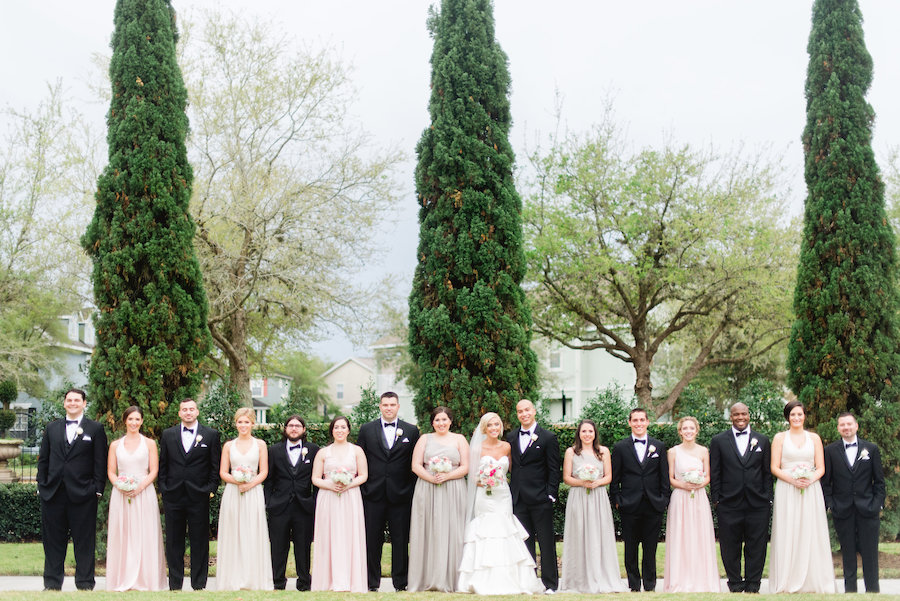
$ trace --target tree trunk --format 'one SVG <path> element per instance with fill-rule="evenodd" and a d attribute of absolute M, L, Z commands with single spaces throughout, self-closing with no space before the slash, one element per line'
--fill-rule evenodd
<path fill-rule="evenodd" d="M 250 385 L 249 363 L 247 357 L 247 348 L 246 344 L 247 332 L 246 314 L 243 310 L 239 310 L 218 324 L 210 324 L 209 328 L 216 346 L 223 352 L 228 363 L 230 383 L 233 389 L 240 395 L 242 406 L 252 407 L 252 399 Z"/>
<path fill-rule="evenodd" d="M 636 354 L 633 364 L 636 378 L 634 388 L 635 396 L 637 397 L 639 406 L 655 413 L 655 409 L 652 394 L 651 371 L 651 359 L 641 354 Z"/>

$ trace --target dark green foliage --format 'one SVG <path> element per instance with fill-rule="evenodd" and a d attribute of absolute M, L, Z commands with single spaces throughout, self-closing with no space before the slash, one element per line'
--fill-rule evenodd
<path fill-rule="evenodd" d="M 600 391 L 586 403 L 578 419 L 591 419 L 597 426 L 601 444 L 611 448 L 614 443 L 629 434 L 628 417 L 629 411 L 635 407 L 633 393 L 626 394 L 625 389 L 620 386 L 611 386 Z"/>
<path fill-rule="evenodd" d="M 121 429 L 121 414 L 132 403 L 144 408 L 144 431 L 153 436 L 176 421 L 179 400 L 196 395 L 200 382 L 199 366 L 211 343 L 206 325 L 207 303 L 193 246 L 194 224 L 188 213 L 192 176 L 184 142 L 189 128 L 185 110 L 187 95 L 176 59 L 175 45 L 177 37 L 174 10 L 168 0 L 119 0 L 116 6 L 110 70 L 112 101 L 107 117 L 109 162 L 98 181 L 95 214 L 81 242 L 93 261 L 94 298 L 98 311 L 94 319 L 98 337 L 90 368 L 90 394 L 100 420 L 113 430 Z"/>
<path fill-rule="evenodd" d="M 730 421 L 723 418 L 722 411 L 717 408 L 715 402 L 703 388 L 695 385 L 690 385 L 681 393 L 673 411 L 673 420 L 676 424 L 675 430 L 676 434 L 675 444 L 680 444 L 680 438 L 677 434 L 677 420 L 685 416 L 693 416 L 698 420 L 700 429 L 696 440 L 698 444 L 708 447 L 712 436 L 720 432 L 730 425 Z"/>
<path fill-rule="evenodd" d="M 737 401 L 746 404 L 750 412 L 751 428 L 764 434 L 771 439 L 776 433 L 785 429 L 786 425 L 783 415 L 783 410 L 785 403 L 783 392 L 781 386 L 769 380 L 761 379 L 754 379 L 739 391 Z"/>
<path fill-rule="evenodd" d="M 8 409 L 0 409 L 0 437 L 5 437 L 8 431 L 15 423 L 16 419 L 16 415 L 15 411 Z"/>
<path fill-rule="evenodd" d="M 17 387 L 15 382 L 11 380 L 0 381 L 0 403 L 4 409 L 9 409 L 12 402 L 16 400 L 18 393 Z"/>
<path fill-rule="evenodd" d="M 873 63 L 863 40 L 862 17 L 856 0 L 816 0 L 812 11 L 812 28 L 808 44 L 809 61 L 806 84 L 807 122 L 803 134 L 807 191 L 804 232 L 794 300 L 796 319 L 792 329 L 788 361 L 790 386 L 808 409 L 808 425 L 824 423 L 844 410 L 862 411 L 867 396 L 894 403 L 900 360 L 896 319 L 900 306 L 896 281 L 895 239 L 884 210 L 884 188 L 871 146 L 874 111 L 864 98 L 872 79 Z"/>
<path fill-rule="evenodd" d="M 361 401 L 353 408 L 350 416 L 351 426 L 357 430 L 362 424 L 380 417 L 380 410 L 379 408 L 380 398 L 374 387 L 374 382 L 370 381 L 368 385 L 361 389 Z M 424 426 L 430 422 L 426 419 L 419 422 Z"/>
<path fill-rule="evenodd" d="M 209 391 L 199 403 L 199 421 L 208 426 L 217 430 L 220 435 L 220 441 L 223 445 L 227 441 L 237 437 L 237 432 L 234 417 L 237 410 L 243 406 L 241 395 L 232 387 L 228 381 L 218 381 L 210 387 Z"/>
<path fill-rule="evenodd" d="M 520 214 L 522 203 L 513 183 L 514 154 L 507 138 L 511 122 L 508 96 L 510 83 L 506 56 L 495 39 L 491 0 L 443 0 L 439 12 L 433 12 L 428 25 L 434 40 L 429 108 L 431 122 L 417 145 L 416 191 L 420 203 L 418 260 L 409 303 L 409 351 L 415 365 L 410 382 L 416 392 L 415 407 L 420 424 L 435 405 L 446 405 L 454 411 L 459 432 L 471 432 L 484 412 L 496 411 L 507 425 L 514 423 L 515 405 L 521 398 L 532 398 L 536 388 L 536 356 L 530 347 L 532 318 L 520 285 L 525 271 Z"/>
<path fill-rule="evenodd" d="M 0 484 L 0 541 L 7 542 L 25 542 L 41 540 L 41 526 L 40 499 L 37 493 L 36 485 L 32 483 L 13 483 L 11 484 Z"/>

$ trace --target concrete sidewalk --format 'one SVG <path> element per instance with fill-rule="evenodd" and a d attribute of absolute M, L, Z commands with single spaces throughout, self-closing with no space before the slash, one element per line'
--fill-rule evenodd
<path fill-rule="evenodd" d="M 0 577 L 0 591 L 43 591 L 43 577 L 27 576 L 18 577 L 14 576 Z M 900 595 L 900 580 L 895 579 L 889 580 L 882 579 L 880 582 L 881 594 Z M 76 591 L 73 577 L 65 577 L 62 591 Z M 390 578 L 383 578 L 379 592 L 394 592 Z M 96 590 L 105 590 L 105 577 L 96 577 Z M 296 591 L 295 578 L 288 579 L 287 590 Z M 216 590 L 215 578 L 211 577 L 208 581 L 208 590 Z M 835 581 L 840 594 L 844 591 L 843 580 L 839 579 Z M 765 578 L 762 582 L 761 593 L 768 593 L 768 582 Z M 663 582 L 661 578 L 657 583 L 657 591 L 663 592 Z M 726 580 L 721 580 L 721 592 L 727 592 Z M 191 591 L 189 578 L 185 578 L 185 591 Z M 864 592 L 864 584 L 860 577 L 858 584 L 860 592 Z M 623 578 L 623 583 L 627 582 Z"/>

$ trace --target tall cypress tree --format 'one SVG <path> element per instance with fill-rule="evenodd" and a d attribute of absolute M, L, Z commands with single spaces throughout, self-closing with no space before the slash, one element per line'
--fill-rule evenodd
<path fill-rule="evenodd" d="M 808 44 L 809 62 L 806 86 L 807 122 L 803 135 L 807 189 L 804 232 L 794 303 L 796 317 L 789 347 L 789 384 L 808 408 L 812 424 L 832 421 L 841 410 L 860 412 L 876 400 L 895 401 L 899 362 L 896 317 L 900 307 L 895 274 L 895 240 L 884 209 L 884 188 L 871 146 L 874 111 L 864 98 L 872 80 L 873 63 L 863 40 L 862 17 L 856 0 L 815 0 L 812 16 L 812 28 Z"/>
<path fill-rule="evenodd" d="M 188 212 L 192 179 L 185 142 L 189 124 L 185 112 L 187 96 L 175 52 L 177 37 L 174 11 L 169 0 L 117 0 L 110 69 L 112 100 L 107 118 L 109 163 L 99 178 L 94 217 L 81 241 L 94 263 L 92 276 L 97 312 L 95 322 L 97 337 L 89 374 L 91 400 L 97 404 L 97 415 L 112 427 L 121 419 L 122 411 L 133 403 L 143 408 L 146 428 L 154 432 L 174 422 L 180 399 L 196 394 L 200 383 L 199 364 L 208 351 L 210 339 L 206 325 L 207 303 L 193 246 L 194 224 Z"/>
<path fill-rule="evenodd" d="M 493 7 L 490 0 L 442 0 L 440 10 L 431 14 L 428 25 L 434 41 L 429 109 L 432 124 L 424 131 L 417 148 L 416 189 L 420 204 L 418 260 L 410 299 L 409 336 L 416 410 L 420 423 L 428 423 L 427 413 L 438 404 L 452 408 L 457 426 L 468 433 L 485 411 L 497 411 L 508 425 L 519 399 L 533 396 L 536 388 L 536 357 L 530 345 L 532 319 L 520 284 L 525 272 L 520 213 L 522 204 L 513 183 L 514 154 L 507 138 L 511 122 L 508 94 L 510 85 L 507 58 L 494 37 Z"/>

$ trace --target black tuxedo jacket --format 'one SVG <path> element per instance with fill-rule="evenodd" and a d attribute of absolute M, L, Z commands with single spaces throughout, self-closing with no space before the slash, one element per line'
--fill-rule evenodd
<path fill-rule="evenodd" d="M 530 441 L 524 453 L 520 449 L 519 439 L 521 427 L 512 430 L 507 436 L 507 441 L 511 447 L 510 488 L 513 504 L 536 505 L 551 502 L 549 498 L 557 499 L 560 479 L 560 455 L 557 437 L 551 432 L 536 425 L 533 435 L 538 438 Z"/>
<path fill-rule="evenodd" d="M 186 497 L 192 500 L 208 499 L 210 494 L 216 492 L 220 481 L 219 475 L 221 454 L 221 446 L 218 432 L 197 422 L 198 431 L 193 445 L 186 454 L 182 445 L 181 424 L 164 430 L 160 442 L 159 469 L 158 481 L 160 492 L 163 497 L 177 498 Z"/>
<path fill-rule="evenodd" d="M 611 454 L 612 468 L 612 480 L 610 486 L 610 492 L 613 502 L 621 511 L 636 513 L 645 494 L 653 509 L 661 513 L 666 510 L 671 492 L 670 488 L 666 447 L 661 441 L 648 436 L 643 462 L 639 462 L 634 450 L 633 438 L 630 436 L 617 442 L 614 446 Z"/>
<path fill-rule="evenodd" d="M 82 503 L 104 492 L 107 476 L 107 438 L 101 423 L 83 417 L 79 426 L 82 432 L 76 435 L 71 445 L 67 444 L 65 419 L 55 420 L 48 425 L 42 438 L 37 467 L 37 483 L 40 496 L 45 502 L 51 500 L 62 484 L 69 501 L 76 503 Z"/>
<path fill-rule="evenodd" d="M 361 485 L 361 491 L 366 501 L 374 502 L 407 503 L 411 502 L 417 477 L 412 472 L 412 453 L 419 436 L 419 431 L 414 425 L 398 419 L 398 431 L 402 429 L 402 434 L 397 435 L 393 447 L 388 449 L 380 418 L 361 425 L 356 442 L 365 452 L 368 465 L 368 480 Z"/>
<path fill-rule="evenodd" d="M 270 446 L 268 450 L 268 475 L 264 483 L 264 490 L 266 507 L 271 514 L 279 514 L 286 510 L 291 503 L 297 503 L 306 514 L 313 514 L 315 509 L 315 489 L 312 485 L 311 476 L 314 459 L 319 449 L 317 445 L 307 442 L 303 442 L 303 449 L 308 449 L 305 458 L 302 453 L 295 467 L 291 464 L 286 447 L 285 442 L 281 441 Z"/>
<path fill-rule="evenodd" d="M 768 508 L 773 498 L 773 484 L 771 472 L 771 448 L 769 438 L 757 432 L 748 429 L 749 440 L 745 455 L 740 455 L 732 429 L 729 429 L 714 436 L 710 444 L 710 499 L 713 504 L 719 504 L 724 507 L 745 507 L 755 509 L 763 509 Z"/>
<path fill-rule="evenodd" d="M 846 456 L 843 439 L 828 445 L 824 451 L 825 467 L 825 474 L 821 480 L 826 506 L 831 509 L 833 516 L 838 519 L 849 518 L 854 509 L 864 518 L 877 518 L 884 504 L 886 492 L 884 476 L 878 447 L 874 444 L 857 437 L 858 444 L 856 460 L 851 468 Z"/>

